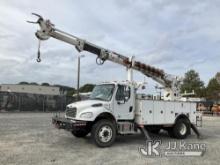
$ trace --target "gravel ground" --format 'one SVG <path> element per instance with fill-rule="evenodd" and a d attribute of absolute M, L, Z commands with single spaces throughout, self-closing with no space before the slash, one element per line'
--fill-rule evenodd
<path fill-rule="evenodd" d="M 204 137 L 201 141 L 195 138 L 197 137 L 193 134 L 185 141 L 189 143 L 194 142 L 206 143 L 207 148 L 203 157 L 166 157 L 148 158 L 143 156 L 138 152 L 138 148 L 145 145 L 145 140 L 141 134 L 126 136 L 118 136 L 113 146 L 109 148 L 97 148 L 93 143 L 89 134 L 86 138 L 80 138 L 80 139 L 73 137 L 71 133 L 61 130 L 55 129 L 51 123 L 51 117 L 54 115 L 50 113 L 0 113 L 0 164 L 3 165 L 9 164 L 30 165 L 54 165 L 63 164 L 67 165 L 88 164 L 95 164 L 100 165 L 104 164 L 121 165 L 125 164 L 127 165 L 132 164 L 136 165 L 141 164 L 161 164 L 165 165 L 188 164 L 204 164 L 208 165 L 219 164 L 220 158 L 219 154 L 220 152 L 220 117 L 203 117 L 203 128 L 200 129 Z M 177 141 L 174 139 L 169 138 L 167 134 L 162 132 L 160 135 L 151 135 L 153 140 L 161 139 L 164 146 L 168 145 L 168 141 Z"/>

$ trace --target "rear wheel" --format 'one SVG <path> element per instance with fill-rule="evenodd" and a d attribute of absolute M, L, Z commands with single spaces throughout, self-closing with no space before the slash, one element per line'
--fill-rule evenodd
<path fill-rule="evenodd" d="M 74 136 L 78 138 L 83 137 L 85 137 L 89 132 L 89 131 L 85 129 L 82 129 L 78 130 L 74 130 L 71 132 Z"/>
<path fill-rule="evenodd" d="M 174 126 L 172 130 L 173 130 L 173 134 L 175 138 L 180 139 L 185 139 L 190 133 L 190 123 L 188 119 L 179 119 Z"/>
<path fill-rule="evenodd" d="M 92 137 L 96 145 L 100 147 L 107 147 L 111 146 L 114 142 L 116 137 L 116 130 L 115 125 L 111 121 L 104 119 L 102 119 L 95 123 L 92 128 Z"/>

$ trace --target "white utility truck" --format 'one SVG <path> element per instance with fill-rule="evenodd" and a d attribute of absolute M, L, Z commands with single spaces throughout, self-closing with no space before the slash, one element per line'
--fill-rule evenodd
<path fill-rule="evenodd" d="M 27 21 L 31 23 L 35 23 L 40 25 L 40 30 L 36 31 L 36 36 L 39 40 L 38 56 L 37 61 L 40 62 L 40 44 L 41 40 L 46 40 L 51 37 L 75 46 L 78 51 L 87 51 L 93 54 L 97 55 L 96 63 L 100 65 L 104 63 L 107 60 L 114 62 L 127 68 L 128 76 L 128 80 L 121 82 L 107 82 L 96 85 L 91 94 L 90 99 L 84 101 L 80 101 L 67 105 L 65 113 L 65 117 L 56 116 L 52 118 L 52 122 L 56 127 L 70 131 L 75 137 L 84 137 L 90 133 L 97 146 L 102 147 L 107 147 L 112 145 L 117 135 L 136 134 L 140 129 L 147 139 L 150 139 L 148 132 L 157 133 L 162 129 L 167 131 L 170 136 L 180 139 L 185 139 L 191 132 L 191 128 L 200 138 L 200 134 L 196 128 L 197 122 L 201 121 L 201 114 L 196 112 L 196 103 L 192 102 L 181 101 L 180 87 L 181 83 L 181 78 L 168 74 L 161 70 L 141 62 L 135 61 L 134 57 L 129 58 L 108 49 L 103 48 L 78 37 L 72 35 L 57 29 L 55 27 L 49 20 L 46 20 L 38 14 L 33 14 L 40 18 L 35 22 Z M 137 93 L 138 88 L 142 88 L 145 83 L 138 83 L 134 81 L 132 75 L 134 70 L 138 71 L 151 78 L 163 86 L 164 92 L 163 100 L 156 100 L 150 99 L 145 95 Z"/>

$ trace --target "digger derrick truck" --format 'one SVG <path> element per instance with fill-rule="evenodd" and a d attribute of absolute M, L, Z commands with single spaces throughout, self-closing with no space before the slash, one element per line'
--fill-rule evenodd
<path fill-rule="evenodd" d="M 86 51 L 96 55 L 96 63 L 100 65 L 108 60 L 123 66 L 127 68 L 128 77 L 126 81 L 118 82 L 105 82 L 95 86 L 89 99 L 87 100 L 75 102 L 67 105 L 65 112 L 65 117 L 55 116 L 52 118 L 52 122 L 57 128 L 69 131 L 76 137 L 84 137 L 90 133 L 92 138 L 97 146 L 102 147 L 108 147 L 112 145 L 117 135 L 137 134 L 139 129 L 144 134 L 146 139 L 150 139 L 149 132 L 157 133 L 162 129 L 168 132 L 169 136 L 181 139 L 186 138 L 191 132 L 191 128 L 196 133 L 197 137 L 201 137 L 197 127 L 202 115 L 196 112 L 196 103 L 192 102 L 181 101 L 180 86 L 181 82 L 181 78 L 166 73 L 162 70 L 135 60 L 133 56 L 130 58 L 110 50 L 103 48 L 78 37 L 67 33 L 56 28 L 54 24 L 37 14 L 33 14 L 39 17 L 36 22 L 28 21 L 30 23 L 34 23 L 39 24 L 40 28 L 35 34 L 39 41 L 38 57 L 36 61 L 40 62 L 40 41 L 49 39 L 51 37 L 69 44 L 73 45 L 79 52 Z M 137 89 L 143 86 L 143 83 L 138 83 L 133 80 L 133 70 L 139 71 L 146 76 L 151 78 L 163 86 L 164 92 L 163 100 L 155 100 L 147 98 L 145 95 L 137 93 Z"/>

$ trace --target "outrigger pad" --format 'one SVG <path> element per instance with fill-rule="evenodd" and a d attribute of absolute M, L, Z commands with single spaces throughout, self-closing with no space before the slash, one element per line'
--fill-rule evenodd
<path fill-rule="evenodd" d="M 196 134 L 198 139 L 202 139 L 203 138 L 199 131 L 195 125 L 191 123 L 191 127 L 195 134 Z"/>

